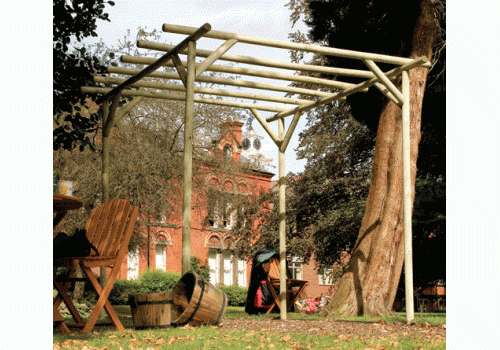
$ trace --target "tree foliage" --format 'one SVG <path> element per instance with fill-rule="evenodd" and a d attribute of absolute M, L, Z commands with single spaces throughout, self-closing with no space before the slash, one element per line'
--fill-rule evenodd
<path fill-rule="evenodd" d="M 82 150 L 86 146 L 92 147 L 92 143 L 87 134 L 96 130 L 100 114 L 96 113 L 89 113 L 84 102 L 93 96 L 87 96 L 80 92 L 80 87 L 92 83 L 92 74 L 105 72 L 97 57 L 93 56 L 85 47 L 78 48 L 74 47 L 75 41 L 79 43 L 86 37 L 96 37 L 97 19 L 109 21 L 109 15 L 105 12 L 105 4 L 114 5 L 113 1 L 95 0 L 90 1 L 72 0 L 54 0 L 53 5 L 53 115 L 55 127 L 53 134 L 53 147 L 55 151 L 60 148 L 72 149 L 79 145 Z"/>
<path fill-rule="evenodd" d="M 446 14 L 444 1 L 432 1 L 436 9 L 434 20 L 440 24 L 433 52 L 433 68 L 427 79 L 422 112 L 422 139 L 419 147 L 418 170 L 414 208 L 414 258 L 418 283 L 444 277 L 445 197 L 445 47 L 445 22 Z M 303 42 L 312 42 L 334 47 L 408 57 L 415 44 L 414 28 L 420 13 L 421 0 L 405 2 L 393 1 L 378 2 L 361 0 L 298 1 L 292 0 L 289 5 L 292 10 L 292 21 L 303 19 L 310 29 L 307 35 L 298 32 L 290 34 L 293 40 Z M 330 167 L 316 160 L 326 158 L 323 149 L 316 146 L 313 153 L 304 152 L 309 142 L 321 142 L 322 138 L 312 132 L 322 130 L 316 126 L 316 130 L 310 127 L 311 133 L 306 132 L 300 135 L 301 143 L 299 153 L 317 167 L 311 173 L 306 169 L 299 179 L 291 184 L 309 184 L 292 190 L 303 195 L 309 189 L 320 188 L 326 190 L 312 197 L 300 199 L 296 205 L 301 208 L 308 204 L 303 216 L 309 221 L 318 212 L 321 219 L 315 221 L 312 226 L 317 234 L 323 238 L 314 245 L 320 252 L 324 250 L 326 254 L 317 254 L 320 260 L 327 259 L 328 254 L 338 257 L 337 246 L 328 246 L 329 239 L 348 248 L 352 247 L 358 236 L 364 209 L 358 210 L 360 202 L 364 204 L 365 196 L 359 203 L 354 196 L 350 196 L 350 201 L 344 202 L 338 197 L 328 203 L 328 199 L 344 191 L 338 188 L 329 188 L 330 179 L 321 173 Z M 379 118 L 387 100 L 379 91 L 372 89 L 367 93 L 350 95 L 347 99 L 352 115 L 362 126 L 374 131 L 378 128 Z M 312 60 L 327 65 L 358 69 L 366 69 L 362 62 L 330 57 L 313 57 Z M 318 120 L 318 125 L 323 124 L 327 125 L 332 116 L 324 112 Z M 323 224 L 333 222 L 332 218 L 343 218 L 343 227 L 329 226 Z M 357 294 L 358 308 L 361 300 L 368 305 L 364 295 Z M 369 172 L 371 155 L 364 153 L 368 157 L 364 164 Z M 355 233 L 342 232 L 344 227 L 349 227 L 350 222 Z M 292 54 L 292 59 L 301 60 L 304 56 Z M 340 150 L 331 148 L 331 159 Z M 366 285 L 356 293 L 368 293 Z M 351 165 L 347 164 L 343 174 L 348 174 Z M 439 268 L 433 269 L 431 265 L 439 261 Z M 348 215 L 354 211 L 361 215 Z M 383 70 L 390 68 L 380 64 Z M 366 277 L 362 275 L 358 277 L 361 281 Z M 352 210 L 343 211 L 343 206 Z M 356 79 L 352 77 L 351 82 L 356 83 Z M 353 272 L 358 269 L 354 263 Z M 373 150 L 373 142 L 368 149 Z M 354 151 L 346 147 L 347 152 Z M 321 227 L 328 228 L 321 232 Z M 359 179 L 353 182 L 359 184 Z M 347 138 L 346 143 L 352 141 Z"/>
<path fill-rule="evenodd" d="M 134 205 L 139 206 L 141 219 L 166 224 L 179 208 L 182 189 L 184 124 L 185 106 L 183 102 L 154 99 L 143 99 L 111 132 L 110 171 L 109 177 L 110 187 L 109 198 L 126 198 Z M 102 162 L 102 149 L 101 134 L 96 131 L 102 130 L 98 124 L 92 142 L 95 146 L 95 151 L 88 148 L 81 150 L 60 148 L 54 151 L 54 167 L 64 179 L 74 181 L 74 195 L 83 200 L 86 206 L 83 210 L 69 213 L 62 224 L 67 230 L 84 226 L 90 210 L 101 204 L 102 200 L 101 180 Z M 194 164 L 193 171 L 195 182 L 198 174 L 207 173 L 204 162 L 211 159 L 210 155 L 214 147 L 213 140 L 220 137 L 220 123 L 227 119 L 239 117 L 231 108 L 212 105 L 207 106 L 196 104 L 194 110 L 194 123 L 193 152 Z M 104 65 L 121 65 L 112 53 L 139 55 L 129 32 L 116 46 L 107 46 L 101 42 L 86 49 Z M 157 33 L 139 29 L 137 38 L 157 38 Z M 137 229 L 130 244 L 142 244 L 142 237 Z M 92 113 L 99 108 L 91 101 L 87 100 L 85 105 Z M 213 163 L 210 171 L 216 171 L 221 164 Z M 158 55 L 142 53 L 142 55 Z M 152 80 L 156 78 L 145 78 Z M 201 186 L 205 184 L 196 183 Z"/>
<path fill-rule="evenodd" d="M 292 22 L 303 20 L 309 28 L 307 35 L 297 32 L 290 36 L 295 40 L 301 38 L 310 42 L 345 49 L 408 57 L 412 48 L 414 27 L 420 12 L 421 0 L 400 1 L 390 0 L 381 2 L 368 0 L 331 0 L 323 1 L 311 0 L 301 1 L 291 0 L 289 4 Z M 444 162 L 439 160 L 444 158 L 445 146 L 445 113 L 446 103 L 445 99 L 446 73 L 446 2 L 442 0 L 435 0 L 436 9 L 435 16 L 439 26 L 433 52 L 432 67 L 427 80 L 422 113 L 422 138 L 419 151 L 418 169 L 420 174 L 433 173 L 435 176 L 445 174 Z M 388 99 L 376 89 L 370 89 L 367 93 L 350 95 L 347 99 L 350 105 L 353 117 L 373 130 L 377 130 L 380 112 Z M 357 69 L 367 69 L 361 61 L 327 56 L 320 59 L 326 65 Z M 355 78 L 342 77 L 346 81 L 357 82 Z M 379 64 L 384 71 L 385 65 Z"/>

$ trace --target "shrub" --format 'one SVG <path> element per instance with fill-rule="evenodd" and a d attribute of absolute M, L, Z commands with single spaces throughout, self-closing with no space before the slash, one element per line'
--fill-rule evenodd
<path fill-rule="evenodd" d="M 167 272 L 160 270 L 154 270 L 148 270 L 142 273 L 139 278 L 139 282 L 142 288 L 142 293 L 162 293 L 171 292 L 181 277 L 181 274 L 176 272 Z"/>
<path fill-rule="evenodd" d="M 207 264 L 202 262 L 200 258 L 196 256 L 192 256 L 190 262 L 192 271 L 193 271 L 205 280 L 209 282 L 210 282 L 210 270 Z"/>
<path fill-rule="evenodd" d="M 117 279 L 110 293 L 109 300 L 111 304 L 116 305 L 126 305 L 128 302 L 128 297 L 131 295 L 144 293 L 144 290 L 139 281 L 133 280 L 127 280 Z"/>
<path fill-rule="evenodd" d="M 225 293 L 228 299 L 228 305 L 233 306 L 244 306 L 247 296 L 248 292 L 248 288 L 246 287 L 240 287 L 236 285 L 231 285 L 233 286 L 219 286 L 218 288 Z"/>

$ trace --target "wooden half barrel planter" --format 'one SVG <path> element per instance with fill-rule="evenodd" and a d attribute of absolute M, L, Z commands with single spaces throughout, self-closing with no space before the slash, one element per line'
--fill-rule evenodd
<path fill-rule="evenodd" d="M 188 324 L 199 325 L 203 324 L 208 325 L 215 325 L 219 324 L 226 310 L 228 302 L 226 295 L 222 291 L 206 281 L 194 272 L 190 271 L 185 274 L 179 281 L 172 292 L 173 299 L 172 314 L 172 323 L 177 325 Z"/>
<path fill-rule="evenodd" d="M 130 295 L 129 300 L 134 326 L 137 329 L 141 329 L 155 327 L 169 327 L 171 323 L 172 297 L 172 293 L 150 293 L 146 294 L 140 294 Z"/>
<path fill-rule="evenodd" d="M 159 293 L 137 294 L 130 296 L 129 301 L 131 309 L 134 326 L 137 329 L 165 327 L 189 324 L 194 325 L 215 325 L 219 324 L 223 317 L 228 303 L 226 295 L 222 291 L 206 281 L 194 272 L 190 271 L 183 276 L 176 285 L 171 293 Z"/>

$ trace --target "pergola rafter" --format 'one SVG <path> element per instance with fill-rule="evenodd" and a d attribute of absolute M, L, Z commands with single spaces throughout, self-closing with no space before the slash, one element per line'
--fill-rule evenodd
<path fill-rule="evenodd" d="M 280 275 L 280 303 L 285 306 L 286 294 L 285 176 L 285 152 L 302 114 L 310 110 L 343 99 L 352 94 L 365 91 L 374 86 L 403 110 L 404 229 L 405 233 L 405 264 L 407 321 L 413 320 L 413 293 L 411 247 L 411 194 L 409 144 L 409 85 L 408 70 L 417 67 L 430 68 L 430 63 L 425 57 L 413 59 L 256 37 L 212 30 L 208 23 L 198 28 L 164 24 L 162 31 L 189 36 L 176 46 L 140 40 L 137 44 L 139 48 L 166 52 L 160 59 L 126 56 L 121 57 L 121 62 L 147 66 L 142 69 L 108 67 L 108 72 L 124 76 L 124 78 L 95 76 L 94 82 L 115 87 L 82 87 L 82 92 L 104 94 L 99 100 L 103 103 L 104 117 L 103 150 L 103 185 L 107 181 L 105 139 L 113 125 L 143 97 L 185 101 L 186 105 L 184 141 L 183 219 L 182 232 L 183 239 L 182 272 L 190 270 L 190 235 L 191 207 L 193 103 L 221 105 L 249 110 L 255 117 L 277 146 L 279 151 Z M 360 60 L 368 67 L 367 71 L 287 62 L 226 53 L 238 43 L 276 48 Z M 285 96 L 267 95 L 260 93 L 193 86 L 196 82 L 250 89 L 284 92 Z M 196 41 L 202 37 L 225 41 L 215 51 L 196 49 Z M 218 60 L 240 64 L 284 70 L 279 72 L 252 68 L 213 64 Z M 233 75 L 257 77 L 259 81 L 245 80 L 238 78 L 201 75 L 208 71 Z M 117 103 L 120 95 L 137 97 L 116 115 Z M 334 75 L 336 80 L 307 76 L 312 73 Z M 342 76 L 360 78 L 360 82 L 356 84 L 339 80 Z M 376 63 L 390 64 L 396 66 L 388 72 L 383 72 Z M 394 85 L 393 80 L 402 75 L 402 92 Z M 174 67 L 176 72 L 155 72 L 162 67 Z M 290 85 L 294 83 L 307 83 L 309 88 L 298 88 Z M 145 77 L 166 80 L 161 82 L 143 81 Z M 276 113 L 265 119 L 259 111 Z M 285 117 L 293 116 L 287 130 L 285 126 Z M 269 124 L 278 120 L 278 133 Z M 281 308 L 281 319 L 286 319 L 286 308 Z M 174 84 L 165 81 L 181 80 L 182 84 Z M 179 55 L 187 55 L 187 61 L 182 61 Z M 196 63 L 196 57 L 205 58 L 202 62 Z M 219 96 L 211 99 L 205 95 Z M 288 82 L 287 86 L 276 82 Z M 324 89 L 335 89 L 333 93 Z M 261 104 L 255 101 L 271 102 Z M 240 99 L 251 101 L 243 103 Z"/>

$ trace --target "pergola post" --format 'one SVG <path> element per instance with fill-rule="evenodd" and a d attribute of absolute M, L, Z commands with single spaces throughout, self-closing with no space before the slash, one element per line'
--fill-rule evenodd
<path fill-rule="evenodd" d="M 184 134 L 184 162 L 183 185 L 182 220 L 182 275 L 191 270 L 190 262 L 191 256 L 191 204 L 192 180 L 193 129 L 194 97 L 195 63 L 196 53 L 196 41 L 188 41 L 188 55 L 186 81 L 185 117 Z"/>
<path fill-rule="evenodd" d="M 406 321 L 409 322 L 413 321 L 414 317 L 413 282 L 412 244 L 412 202 L 411 197 L 412 193 L 411 178 L 410 135 L 410 92 L 409 75 L 408 71 L 402 71 L 402 78 L 403 102 L 402 111 L 403 167 L 403 205 L 404 227 L 404 242 L 405 258 L 404 262 L 405 270 L 405 286 L 406 308 Z"/>
<path fill-rule="evenodd" d="M 279 147 L 279 245 L 280 267 L 280 316 L 281 320 L 286 320 L 287 316 L 286 282 L 287 275 L 286 262 L 286 193 L 285 150 Z M 283 140 L 285 134 L 284 117 L 279 120 L 279 139 Z"/>

